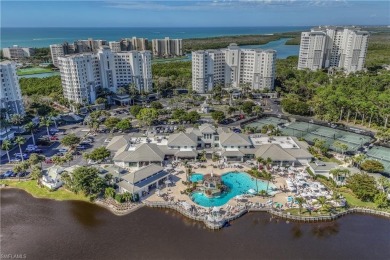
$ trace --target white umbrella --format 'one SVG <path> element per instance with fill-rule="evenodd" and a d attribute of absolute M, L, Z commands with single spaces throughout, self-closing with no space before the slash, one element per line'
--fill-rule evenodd
<path fill-rule="evenodd" d="M 249 188 L 248 193 L 253 194 L 257 193 L 256 192 L 254 189 L 250 189 Z"/>
<path fill-rule="evenodd" d="M 240 200 L 244 198 L 243 197 L 242 195 L 236 195 L 235 198 L 236 200 Z"/>
<path fill-rule="evenodd" d="M 182 206 L 187 210 L 191 209 L 191 205 L 190 204 L 186 202 L 182 202 Z"/>

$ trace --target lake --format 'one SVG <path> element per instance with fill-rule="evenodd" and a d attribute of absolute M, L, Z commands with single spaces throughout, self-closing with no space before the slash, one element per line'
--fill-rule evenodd
<path fill-rule="evenodd" d="M 34 198 L 23 191 L 14 189 L 2 189 L 1 194 L 1 241 L 2 255 L 11 254 L 26 254 L 26 259 L 222 259 L 390 259 L 390 220 L 370 215 L 349 215 L 332 222 L 309 224 L 293 223 L 275 219 L 266 213 L 250 213 L 232 222 L 230 226 L 218 231 L 210 231 L 201 223 L 187 219 L 175 211 L 149 208 L 143 208 L 126 216 L 118 217 L 103 208 L 85 202 L 73 201 L 61 202 Z"/>

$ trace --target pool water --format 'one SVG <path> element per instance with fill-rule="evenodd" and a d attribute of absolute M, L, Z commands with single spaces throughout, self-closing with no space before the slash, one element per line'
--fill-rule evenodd
<path fill-rule="evenodd" d="M 222 175 L 222 180 L 225 185 L 229 187 L 229 191 L 224 193 L 217 197 L 210 198 L 206 196 L 201 192 L 196 192 L 191 195 L 191 199 L 197 204 L 205 207 L 220 206 L 224 205 L 231 199 L 238 195 L 247 194 L 250 189 L 259 190 L 266 190 L 267 186 L 267 182 L 265 181 L 257 180 L 257 187 L 256 184 L 256 180 L 246 173 L 242 172 L 230 172 Z M 274 184 L 269 183 L 268 191 L 272 191 L 272 189 L 276 188 Z M 202 175 L 200 174 L 193 174 L 191 177 L 195 175 Z M 200 178 L 198 176 L 193 178 Z"/>
<path fill-rule="evenodd" d="M 203 180 L 203 175 L 201 174 L 195 174 L 197 173 L 193 174 L 190 176 L 190 181 L 193 182 L 197 182 Z"/>

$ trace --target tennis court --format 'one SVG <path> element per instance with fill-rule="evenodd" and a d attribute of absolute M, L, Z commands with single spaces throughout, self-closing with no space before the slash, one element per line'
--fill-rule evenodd
<path fill-rule="evenodd" d="M 306 132 L 310 132 L 315 130 L 319 128 L 320 126 L 314 124 L 302 122 L 293 122 L 285 126 L 292 129 Z"/>
<path fill-rule="evenodd" d="M 253 127 L 258 127 L 256 128 L 260 129 L 265 125 L 272 125 L 276 126 L 281 123 L 287 123 L 288 121 L 283 119 L 272 117 L 266 117 L 268 118 L 263 118 L 255 122 L 250 123 L 246 126 Z"/>
<path fill-rule="evenodd" d="M 384 172 L 390 174 L 390 148 L 388 148 L 380 146 L 375 146 L 368 150 L 366 154 L 369 159 L 372 159 L 380 161 L 383 164 L 384 168 Z"/>
<path fill-rule="evenodd" d="M 325 140 L 330 149 L 338 151 L 340 149 L 332 145 L 337 141 L 347 145 L 348 147 L 347 151 L 351 151 L 352 152 L 356 151 L 364 144 L 372 141 L 371 137 L 336 129 L 329 127 L 316 125 L 311 123 L 303 122 L 292 122 L 290 123 L 286 120 L 274 117 L 266 117 L 268 118 L 263 118 L 255 122 L 248 124 L 248 126 L 255 127 L 260 129 L 265 125 L 272 125 L 276 126 L 281 123 L 286 125 L 281 130 L 284 135 L 290 136 L 301 137 L 310 142 L 314 142 L 315 139 Z"/>
<path fill-rule="evenodd" d="M 390 148 L 388 148 L 380 146 L 375 146 L 373 147 L 366 152 L 367 156 L 377 159 L 384 160 L 390 162 Z"/>
<path fill-rule="evenodd" d="M 340 149 L 332 145 L 337 141 L 346 144 L 348 147 L 347 151 L 357 151 L 363 144 L 373 141 L 370 137 L 335 129 L 328 127 L 320 126 L 308 123 L 300 122 L 295 122 L 286 126 L 283 130 L 283 134 L 299 137 L 303 137 L 307 141 L 312 142 L 316 139 L 325 140 L 327 144 L 333 150 L 337 150 Z"/>

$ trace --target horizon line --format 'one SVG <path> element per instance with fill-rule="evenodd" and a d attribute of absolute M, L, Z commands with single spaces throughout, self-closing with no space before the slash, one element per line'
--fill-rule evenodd
<path fill-rule="evenodd" d="M 46 28 L 253 28 L 276 27 L 302 27 L 321 26 L 319 25 L 276 25 L 254 26 L 247 26 L 243 25 L 245 26 L 175 26 L 121 26 L 88 26 L 84 27 L 62 26 L 52 26 L 40 27 L 42 26 L 36 27 L 17 27 L 9 26 L 3 27 L 2 25 L 1 29 L 6 29 L 10 28 L 15 29 L 23 29 Z M 389 27 L 390 25 L 380 24 L 341 24 L 333 25 L 329 24 L 325 25 L 320 24 L 323 26 L 372 26 Z"/>

